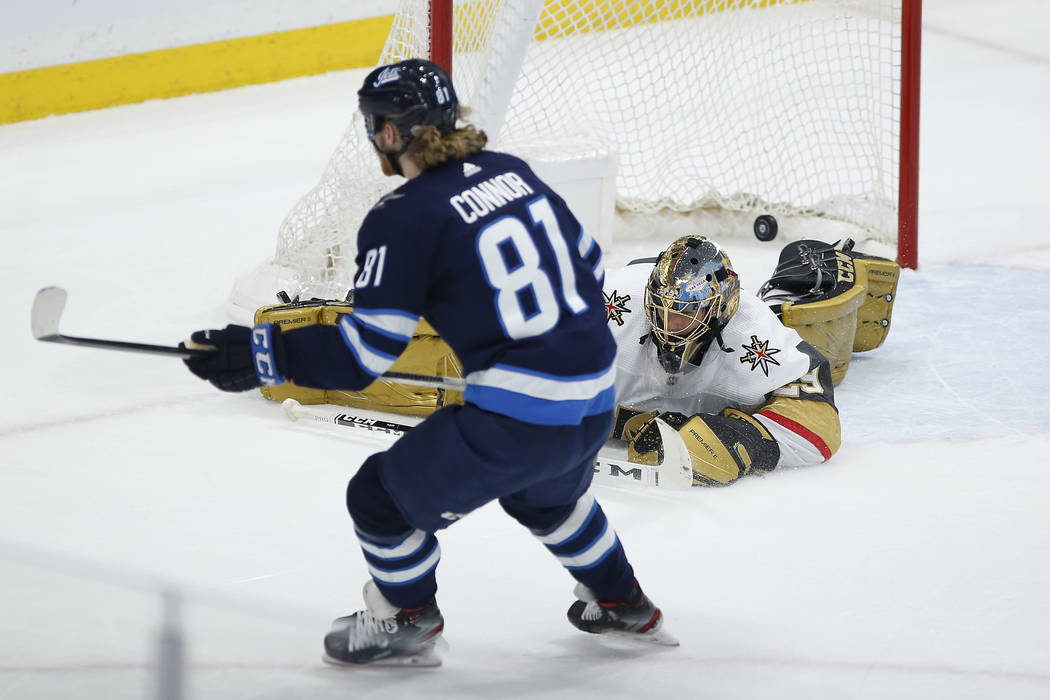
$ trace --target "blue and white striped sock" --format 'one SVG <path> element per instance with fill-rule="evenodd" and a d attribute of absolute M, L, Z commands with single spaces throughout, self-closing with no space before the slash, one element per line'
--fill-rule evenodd
<path fill-rule="evenodd" d="M 440 559 L 440 547 L 434 534 L 417 529 L 402 537 L 393 538 L 372 536 L 357 529 L 356 532 L 370 573 L 384 597 L 399 608 L 417 607 L 431 600 L 437 591 L 436 568 Z"/>
<path fill-rule="evenodd" d="M 531 531 L 575 578 L 593 591 L 603 600 L 613 600 L 626 599 L 634 587 L 634 575 L 618 537 L 610 525 L 602 509 L 593 496 L 588 493 L 581 497 L 566 518 L 553 528 Z"/>

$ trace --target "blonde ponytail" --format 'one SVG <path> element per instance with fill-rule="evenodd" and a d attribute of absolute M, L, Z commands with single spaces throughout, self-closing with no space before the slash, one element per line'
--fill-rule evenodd
<path fill-rule="evenodd" d="M 433 125 L 422 125 L 413 128 L 414 136 L 406 152 L 424 171 L 452 160 L 462 160 L 482 150 L 487 142 L 487 134 L 471 125 L 443 134 Z"/>

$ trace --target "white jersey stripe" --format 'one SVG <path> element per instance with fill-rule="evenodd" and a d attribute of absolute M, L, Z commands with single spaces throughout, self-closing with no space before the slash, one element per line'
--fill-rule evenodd
<path fill-rule="evenodd" d="M 591 399 L 615 384 L 616 376 L 615 364 L 598 375 L 562 378 L 531 373 L 527 370 L 504 365 L 497 365 L 489 369 L 472 372 L 466 376 L 466 382 L 471 385 L 495 388 L 553 401 L 568 400 L 584 400 Z"/>
<path fill-rule="evenodd" d="M 396 358 L 376 351 L 365 344 L 356 325 L 350 320 L 351 316 L 347 315 L 342 317 L 339 323 L 339 329 L 344 340 L 363 369 L 374 376 L 380 375 L 392 366 Z"/>
<path fill-rule="evenodd" d="M 600 251 L 597 260 L 593 267 L 593 273 L 596 280 L 600 283 L 602 283 L 605 275 L 604 260 L 604 255 Z"/>
<path fill-rule="evenodd" d="M 595 498 L 588 492 L 578 500 L 573 510 L 562 524 L 549 534 L 537 537 L 546 546 L 556 546 L 565 542 L 577 535 L 590 518 L 596 507 Z"/>
<path fill-rule="evenodd" d="M 419 317 L 401 311 L 385 311 L 355 310 L 353 316 L 357 317 L 358 322 L 365 326 L 377 331 L 408 342 L 419 322 Z"/>

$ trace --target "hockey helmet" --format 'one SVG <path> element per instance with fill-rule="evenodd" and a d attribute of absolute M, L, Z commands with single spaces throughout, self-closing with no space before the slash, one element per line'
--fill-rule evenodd
<path fill-rule="evenodd" d="M 660 254 L 647 283 L 643 304 L 661 366 L 670 374 L 681 372 L 685 363 L 699 364 L 702 354 L 728 323 L 739 307 L 740 293 L 739 279 L 728 256 L 718 244 L 704 237 L 686 236 L 676 240 Z"/>
<path fill-rule="evenodd" d="M 359 108 L 364 118 L 369 141 L 386 120 L 393 124 L 406 144 L 412 139 L 414 126 L 433 125 L 445 134 L 454 129 L 459 109 L 458 100 L 449 76 L 441 67 L 430 61 L 422 59 L 410 59 L 377 68 L 366 77 L 363 85 L 358 92 Z"/>

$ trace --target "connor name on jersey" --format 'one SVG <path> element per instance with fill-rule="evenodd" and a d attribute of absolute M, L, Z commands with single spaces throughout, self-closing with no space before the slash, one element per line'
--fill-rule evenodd
<path fill-rule="evenodd" d="M 534 193 L 534 191 L 523 178 L 513 172 L 506 172 L 487 179 L 451 197 L 448 202 L 466 224 L 471 224 L 509 202 Z M 466 162 L 465 168 L 471 164 Z"/>

